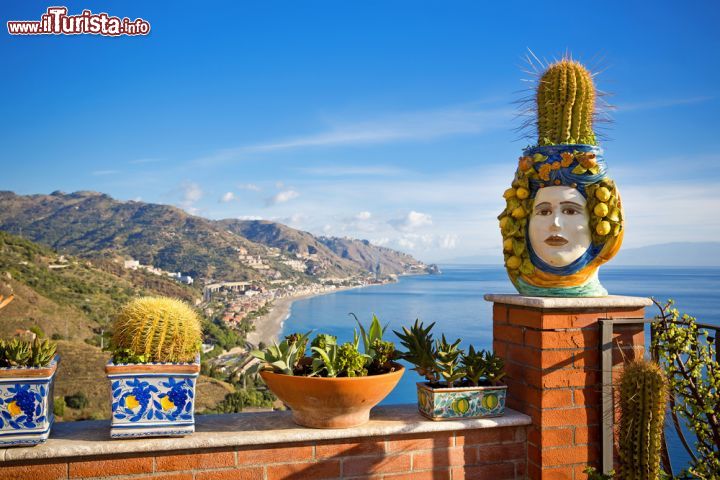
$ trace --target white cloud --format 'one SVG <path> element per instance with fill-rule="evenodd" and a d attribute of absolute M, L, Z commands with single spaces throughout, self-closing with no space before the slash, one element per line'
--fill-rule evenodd
<path fill-rule="evenodd" d="M 357 220 L 364 221 L 369 220 L 372 216 L 371 212 L 367 211 L 362 211 L 355 215 L 355 219 Z"/>
<path fill-rule="evenodd" d="M 298 197 L 300 195 L 297 191 L 290 189 L 291 190 L 286 190 L 279 192 L 275 195 L 271 197 L 266 200 L 266 204 L 269 206 L 271 205 L 275 205 L 287 202 Z"/>
<path fill-rule="evenodd" d="M 302 223 L 308 219 L 304 214 L 300 213 L 296 213 L 288 217 L 275 217 L 270 220 L 272 220 L 295 228 L 299 228 L 301 223 Z"/>
<path fill-rule="evenodd" d="M 199 185 L 193 182 L 185 182 L 180 186 L 181 199 L 178 205 L 190 214 L 195 215 L 200 213 L 200 208 L 195 207 L 195 203 L 203 197 L 203 193 Z"/>
<path fill-rule="evenodd" d="M 439 248 L 446 249 L 452 249 L 456 248 L 458 236 L 454 234 L 448 234 L 443 236 L 438 239 L 438 244 Z"/>
<path fill-rule="evenodd" d="M 326 167 L 303 168 L 299 169 L 300 172 L 320 176 L 380 176 L 400 175 L 409 173 L 404 169 L 387 166 L 324 166 Z"/>
<path fill-rule="evenodd" d="M 239 220 L 250 221 L 262 220 L 263 218 L 264 217 L 253 215 L 242 215 L 235 217 Z"/>
<path fill-rule="evenodd" d="M 250 153 L 267 152 L 317 147 L 333 147 L 351 145 L 380 144 L 402 141 L 426 141 L 447 136 L 458 135 L 477 134 L 485 131 L 509 128 L 516 109 L 510 107 L 482 109 L 470 104 L 431 110 L 395 113 L 381 115 L 363 120 L 332 122 L 325 131 L 302 136 L 283 138 L 258 144 L 222 149 L 210 155 L 192 161 L 193 164 L 208 165 L 237 160 Z"/>
<path fill-rule="evenodd" d="M 193 203 L 198 201 L 203 197 L 203 193 L 199 185 L 193 182 L 187 182 L 182 185 L 183 197 L 183 203 Z"/>
<path fill-rule="evenodd" d="M 258 192 L 262 190 L 261 189 L 258 185 L 252 183 L 248 183 L 246 184 L 242 184 L 238 185 L 238 188 L 242 190 L 254 191 Z"/>
<path fill-rule="evenodd" d="M 432 225 L 432 217 L 427 214 L 419 212 L 413 210 L 404 217 L 402 218 L 389 220 L 388 223 L 399 231 L 412 231 L 423 227 Z"/>
<path fill-rule="evenodd" d="M 237 198 L 233 192 L 227 192 L 222 196 L 221 201 L 221 202 L 226 203 L 228 203 L 232 201 L 237 199 Z"/>
<path fill-rule="evenodd" d="M 131 164 L 145 164 L 161 162 L 163 160 L 156 158 L 142 158 L 138 159 L 132 160 L 127 163 Z"/>

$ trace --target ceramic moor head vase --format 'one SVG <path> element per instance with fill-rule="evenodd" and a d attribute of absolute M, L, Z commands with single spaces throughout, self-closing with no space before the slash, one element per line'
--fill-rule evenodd
<path fill-rule="evenodd" d="M 592 76 L 584 66 L 570 59 L 564 59 L 549 66 L 540 78 L 535 96 L 537 117 L 538 144 L 523 150 L 511 187 L 505 191 L 506 208 L 499 216 L 505 264 L 509 277 L 520 294 L 531 296 L 576 297 L 605 297 L 608 293 L 598 280 L 598 268 L 618 253 L 623 237 L 623 213 L 620 197 L 614 183 L 607 175 L 607 167 L 593 130 L 596 95 Z"/>

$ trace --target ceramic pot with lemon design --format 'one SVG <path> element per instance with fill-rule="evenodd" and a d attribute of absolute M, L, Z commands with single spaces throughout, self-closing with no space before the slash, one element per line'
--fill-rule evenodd
<path fill-rule="evenodd" d="M 182 436 L 194 433 L 194 416 L 195 384 L 200 370 L 199 357 L 195 363 L 175 364 L 168 363 L 146 364 L 117 364 L 109 363 L 106 367 L 106 373 L 111 382 L 112 396 L 112 411 L 111 438 L 118 438 L 165 436 Z"/>
<path fill-rule="evenodd" d="M 421 414 L 432 420 L 443 420 L 496 417 L 504 414 L 507 385 L 490 386 L 439 388 L 433 388 L 424 383 L 417 383 L 418 407 Z"/>
<path fill-rule="evenodd" d="M 25 446 L 31 446 L 44 442 L 49 436 L 51 428 L 54 422 L 53 405 L 53 385 L 59 359 L 57 354 L 46 367 L 16 367 L 0 368 L 0 447 Z"/>

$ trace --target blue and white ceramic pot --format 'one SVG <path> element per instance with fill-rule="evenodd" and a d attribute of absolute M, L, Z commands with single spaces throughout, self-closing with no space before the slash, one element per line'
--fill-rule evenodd
<path fill-rule="evenodd" d="M 53 406 L 53 384 L 60 357 L 56 355 L 47 367 L 18 367 L 0 368 L 0 447 L 25 446 L 35 445 L 44 442 L 48 438 L 54 421 Z"/>
<path fill-rule="evenodd" d="M 199 357 L 195 363 L 176 364 L 172 363 L 130 364 L 113 364 L 111 360 L 106 367 L 106 373 L 111 382 L 112 404 L 111 438 L 120 438 L 167 436 L 182 436 L 194 433 L 194 419 L 195 385 L 200 369 Z"/>
<path fill-rule="evenodd" d="M 501 416 L 504 414 L 507 386 L 503 385 L 493 386 L 440 388 L 432 388 L 426 383 L 417 383 L 418 407 L 421 414 L 432 420 L 445 420 L 493 417 Z"/>

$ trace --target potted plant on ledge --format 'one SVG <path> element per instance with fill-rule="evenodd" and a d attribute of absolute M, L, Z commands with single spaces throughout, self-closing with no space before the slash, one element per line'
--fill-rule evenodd
<path fill-rule="evenodd" d="M 252 354 L 263 362 L 260 375 L 274 394 L 291 408 L 294 421 L 300 425 L 315 428 L 348 428 L 366 423 L 369 419 L 370 410 L 387 396 L 397 384 L 404 372 L 404 368 L 394 361 L 396 354 L 394 342 L 382 340 L 383 334 L 387 327 L 383 327 L 374 315 L 368 331 L 360 324 L 360 335 L 356 332 L 353 341 L 339 345 L 335 336 L 319 333 L 311 342 L 311 356 L 306 355 L 309 333 L 288 335 L 280 344 L 275 344 L 262 351 L 253 351 Z M 362 338 L 364 354 L 358 348 Z"/>
<path fill-rule="evenodd" d="M 418 321 L 409 329 L 403 326 L 403 332 L 394 332 L 400 339 L 407 351 L 400 354 L 401 358 L 415 365 L 414 369 L 428 381 L 417 383 L 418 407 L 421 414 L 433 420 L 442 420 L 462 418 L 473 418 L 501 416 L 504 412 L 507 386 L 498 383 L 504 375 L 504 364 L 503 360 L 484 350 L 477 350 L 471 345 L 467 352 L 458 348 L 459 340 L 449 344 L 444 335 L 439 339 L 433 340 L 431 331 L 434 323 L 425 328 L 422 322 Z"/>
<path fill-rule="evenodd" d="M 179 300 L 165 297 L 143 297 L 134 300 L 125 305 L 115 321 L 113 341 L 113 356 L 106 368 L 107 377 L 111 380 L 112 400 L 111 438 L 188 435 L 194 432 L 194 411 L 195 383 L 200 370 L 199 354 L 201 343 L 201 327 L 198 315 L 190 306 Z"/>
<path fill-rule="evenodd" d="M 54 420 L 53 407 L 53 384 L 59 361 L 54 342 L 36 337 L 32 342 L 16 338 L 8 341 L 0 340 L 0 447 L 37 445 L 48 439 Z"/>

